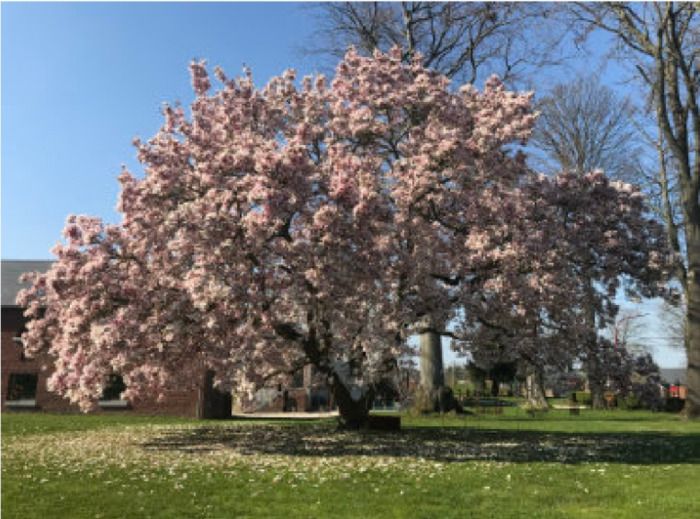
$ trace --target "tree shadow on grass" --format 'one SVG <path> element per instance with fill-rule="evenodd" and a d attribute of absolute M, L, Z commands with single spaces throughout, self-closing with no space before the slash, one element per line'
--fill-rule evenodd
<path fill-rule="evenodd" d="M 443 462 L 486 461 L 513 462 L 555 462 L 571 464 L 587 462 L 603 462 L 637 464 L 700 463 L 700 434 L 677 435 L 654 432 L 614 433 L 578 433 L 476 429 L 460 427 L 405 427 L 400 432 L 340 431 L 327 424 L 302 424 L 298 425 L 239 425 L 171 430 L 142 445 L 146 450 L 188 452 L 194 454 L 205 452 L 231 450 L 244 455 L 287 455 L 305 457 L 384 456 L 428 459 Z"/>

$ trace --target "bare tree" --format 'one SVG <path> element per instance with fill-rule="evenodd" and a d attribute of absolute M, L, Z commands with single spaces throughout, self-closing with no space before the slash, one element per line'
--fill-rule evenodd
<path fill-rule="evenodd" d="M 628 180 L 639 176 L 641 148 L 637 129 L 633 123 L 636 113 L 633 103 L 627 98 L 620 98 L 609 88 L 600 84 L 597 77 L 578 76 L 573 82 L 555 85 L 538 103 L 537 109 L 540 113 L 531 141 L 535 149 L 535 157 L 539 153 L 544 170 L 565 170 L 582 174 L 598 169 L 604 170 L 610 177 Z"/>
<path fill-rule="evenodd" d="M 624 349 L 633 355 L 639 355 L 648 353 L 642 334 L 644 328 L 639 319 L 645 316 L 645 314 L 629 311 L 624 311 L 616 318 L 615 322 L 610 325 L 609 330 L 612 341 L 613 347 L 617 349 Z"/>
<path fill-rule="evenodd" d="M 614 36 L 618 45 L 618 57 L 632 62 L 638 75 L 646 86 L 653 100 L 659 137 L 659 178 L 668 196 L 664 203 L 671 205 L 668 164 L 676 168 L 679 187 L 678 205 L 682 218 L 679 226 L 673 225 L 672 211 L 668 211 L 669 217 L 668 225 L 669 241 L 682 259 L 678 264 L 678 276 L 685 292 L 686 310 L 685 343 L 688 361 L 688 396 L 684 412 L 688 417 L 700 418 L 700 103 L 697 98 L 700 87 L 700 24 L 697 4 L 668 2 L 639 4 L 614 2 L 605 4 L 575 3 L 569 11 L 581 29 L 581 36 L 595 30 L 602 30 Z"/>
<path fill-rule="evenodd" d="M 635 172 L 637 176 L 627 180 L 637 183 L 644 189 L 651 207 L 666 226 L 668 239 L 674 251 L 680 252 L 683 242 L 679 239 L 682 232 L 682 211 L 680 201 L 680 186 L 677 167 L 672 154 L 664 140 L 662 132 L 658 132 L 658 126 L 651 98 L 644 111 L 639 113 L 638 117 L 633 120 L 639 136 L 644 142 L 644 151 L 651 150 L 651 154 L 643 153 L 644 157 L 640 164 L 640 168 Z M 679 262 L 678 269 L 685 269 L 684 265 Z"/>
<path fill-rule="evenodd" d="M 551 5 L 544 4 L 509 2 L 334 2 L 317 4 L 318 29 L 314 39 L 314 45 L 307 48 L 307 52 L 336 57 L 343 54 L 351 44 L 363 53 L 370 53 L 377 48 L 385 51 L 396 44 L 404 50 L 404 58 L 409 61 L 417 52 L 421 54 L 424 65 L 459 81 L 473 83 L 485 75 L 498 74 L 504 82 L 513 83 L 535 68 L 558 61 L 557 49 L 564 32 L 552 30 Z M 539 30 L 544 24 L 548 24 L 548 30 Z"/>
<path fill-rule="evenodd" d="M 684 341 L 687 333 L 686 328 L 687 324 L 686 313 L 687 313 L 685 301 L 681 301 L 675 304 L 665 302 L 662 308 L 663 329 L 664 337 L 668 342 L 669 346 L 676 348 L 684 348 Z"/>

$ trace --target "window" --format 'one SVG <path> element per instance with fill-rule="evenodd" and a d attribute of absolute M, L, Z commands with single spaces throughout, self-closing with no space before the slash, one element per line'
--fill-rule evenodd
<path fill-rule="evenodd" d="M 291 387 L 296 388 L 303 387 L 304 385 L 303 368 L 295 372 L 292 379 Z"/>
<path fill-rule="evenodd" d="M 26 359 L 24 351 L 24 345 L 21 336 L 23 332 L 24 331 L 20 330 L 19 331 L 18 330 L 13 338 L 13 342 L 18 346 L 19 350 L 19 357 L 21 361 L 27 360 Z"/>
<path fill-rule="evenodd" d="M 6 402 L 6 406 L 23 407 L 36 407 L 36 392 L 38 380 L 37 374 L 27 373 L 12 373 L 9 377 Z"/>
<path fill-rule="evenodd" d="M 128 407 L 128 402 L 121 399 L 121 394 L 126 388 L 122 376 L 117 374 L 111 374 L 99 402 L 100 407 L 121 408 Z"/>

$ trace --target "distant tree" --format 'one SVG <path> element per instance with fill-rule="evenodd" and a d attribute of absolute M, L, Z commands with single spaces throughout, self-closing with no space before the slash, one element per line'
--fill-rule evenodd
<path fill-rule="evenodd" d="M 466 364 L 466 374 L 469 381 L 474 385 L 474 389 L 475 393 L 481 394 L 485 388 L 485 382 L 488 376 L 488 374 L 486 370 L 480 367 L 472 361 L 471 361 Z"/>
<path fill-rule="evenodd" d="M 513 382 L 516 376 L 517 370 L 517 364 L 514 362 L 500 362 L 493 365 L 489 371 L 490 378 L 492 381 L 492 385 L 491 392 L 492 396 L 499 396 L 501 384 Z"/>
<path fill-rule="evenodd" d="M 638 128 L 634 123 L 635 109 L 629 99 L 618 98 L 612 90 L 600 84 L 597 78 L 580 76 L 571 82 L 557 85 L 537 104 L 540 115 L 530 144 L 542 154 L 541 162 L 549 172 L 564 171 L 576 174 L 582 174 L 594 170 L 601 170 L 612 179 L 637 180 L 641 176 L 642 165 L 640 159 L 643 153 Z M 606 342 L 598 340 L 598 329 L 603 328 L 605 319 L 595 303 L 597 287 L 595 279 L 578 278 L 584 285 L 585 298 L 581 301 L 586 310 L 584 317 L 589 326 L 589 330 L 584 357 L 588 363 L 596 363 L 601 356 L 596 353 L 596 348 L 606 348 Z M 607 377 L 605 367 L 589 365 L 587 369 L 593 395 L 593 407 L 604 408 L 603 392 Z M 620 331 L 611 323 L 614 332 Z M 594 379 L 600 373 L 602 379 Z"/>
<path fill-rule="evenodd" d="M 685 349 L 684 341 L 687 333 L 686 328 L 687 324 L 685 303 L 682 299 L 677 302 L 665 302 L 663 306 L 662 313 L 663 330 L 667 339 L 667 343 L 673 348 Z"/>
<path fill-rule="evenodd" d="M 616 394 L 626 394 L 630 383 L 631 365 L 630 367 L 631 355 L 627 351 L 621 348 L 616 348 L 613 343 L 604 338 L 599 338 L 596 349 L 587 349 L 582 356 L 586 375 L 591 393 L 593 407 L 600 409 L 607 407 L 605 392 L 612 392 Z"/>
<path fill-rule="evenodd" d="M 639 321 L 647 314 L 643 314 L 629 311 L 619 312 L 614 321 L 608 328 L 610 339 L 615 348 L 623 349 L 627 351 L 632 355 L 639 355 L 648 353 L 644 342 L 644 338 L 641 334 L 644 328 L 643 324 Z"/>
<path fill-rule="evenodd" d="M 605 348 L 597 334 L 597 328 L 611 324 L 618 313 L 614 298 L 619 287 L 636 296 L 665 295 L 666 246 L 662 227 L 647 212 L 643 197 L 637 188 L 609 179 L 601 172 L 585 175 L 569 173 L 550 178 L 529 179 L 528 187 L 534 191 L 523 202 L 531 207 L 523 217 L 510 223 L 508 254 L 498 244 L 499 256 L 514 254 L 518 261 L 499 261 L 492 277 L 472 280 L 468 294 L 464 294 L 464 320 L 455 331 L 464 337 L 452 344 L 470 353 L 476 346 L 479 351 L 487 345 L 498 345 L 512 359 L 516 359 L 529 379 L 533 397 L 531 404 L 537 407 L 547 405 L 539 395 L 545 366 L 555 366 L 563 370 L 576 358 L 584 359 L 587 373 L 602 373 L 605 366 L 592 365 L 604 361 Z M 602 399 L 606 376 L 593 378 L 592 389 Z M 479 263 L 479 257 L 493 259 L 482 252 L 472 260 Z"/>
<path fill-rule="evenodd" d="M 573 81 L 556 85 L 536 104 L 539 115 L 531 141 L 531 146 L 542 153 L 544 166 L 548 172 L 567 171 L 581 174 L 600 169 L 612 178 L 629 181 L 638 178 L 640 148 L 639 133 L 634 124 L 635 109 L 630 100 L 618 98 L 612 90 L 600 84 L 595 76 L 580 76 Z"/>
<path fill-rule="evenodd" d="M 471 358 L 471 365 L 480 369 L 484 372 L 486 378 L 492 381 L 491 392 L 492 396 L 498 396 L 501 383 L 509 383 L 514 380 L 517 370 L 517 357 L 508 349 L 506 344 L 472 344 L 469 350 Z"/>
<path fill-rule="evenodd" d="M 664 407 L 664 401 L 661 391 L 661 377 L 659 368 L 650 354 L 636 355 L 631 362 L 630 384 L 628 394 L 632 396 L 639 407 L 656 411 L 661 411 Z"/>
<path fill-rule="evenodd" d="M 604 362 L 595 363 L 595 367 L 600 372 L 587 374 L 598 379 L 605 379 L 605 389 L 616 394 L 618 401 L 618 405 L 622 405 L 621 399 L 625 399 L 625 405 L 629 408 L 640 408 L 658 411 L 664 408 L 664 402 L 661 391 L 661 378 L 659 368 L 648 353 L 639 355 L 632 353 L 609 342 L 605 341 L 606 347 L 601 351 Z"/>

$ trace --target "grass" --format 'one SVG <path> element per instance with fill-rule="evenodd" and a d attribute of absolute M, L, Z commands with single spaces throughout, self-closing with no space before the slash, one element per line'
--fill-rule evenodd
<path fill-rule="evenodd" d="M 155 517 L 169 518 L 288 517 L 535 517 L 550 518 L 629 517 L 700 518 L 700 423 L 686 422 L 673 415 L 625 411 L 588 411 L 576 417 L 557 411 L 533 418 L 512 407 L 500 416 L 480 415 L 417 417 L 404 415 L 401 433 L 338 432 L 331 421 L 273 423 L 150 418 L 116 415 L 90 416 L 3 413 L 2 515 L 6 518 L 88 518 Z"/>

